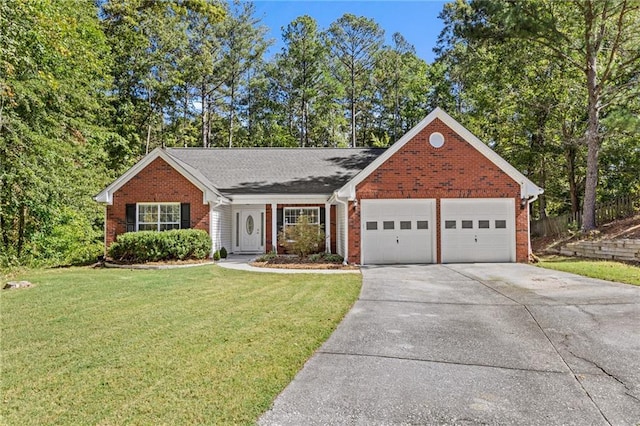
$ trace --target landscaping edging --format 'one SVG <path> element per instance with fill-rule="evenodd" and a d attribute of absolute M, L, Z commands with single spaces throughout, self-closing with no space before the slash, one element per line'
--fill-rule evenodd
<path fill-rule="evenodd" d="M 160 265 L 154 264 L 134 264 L 130 265 L 122 264 L 117 264 L 108 262 L 104 262 L 103 266 L 107 268 L 124 269 L 156 270 L 171 269 L 185 268 L 208 265 L 212 265 L 217 262 L 211 261 L 206 262 L 196 263 L 174 264 L 164 264 Z"/>
<path fill-rule="evenodd" d="M 631 262 L 640 262 L 640 239 L 618 239 L 616 240 L 580 241 L 572 243 L 568 243 L 559 250 L 559 254 L 567 256 L 572 256 L 610 260 L 617 260 Z"/>

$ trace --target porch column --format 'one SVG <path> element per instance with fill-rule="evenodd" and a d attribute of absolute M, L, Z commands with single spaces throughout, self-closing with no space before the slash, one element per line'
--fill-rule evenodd
<path fill-rule="evenodd" d="M 329 203 L 325 203 L 325 216 L 324 220 L 325 226 L 325 237 L 326 251 L 327 253 L 331 253 L 331 227 L 330 218 L 331 204 Z"/>
<path fill-rule="evenodd" d="M 278 252 L 277 251 L 277 204 L 275 203 L 271 203 L 271 229 L 272 251 Z"/>

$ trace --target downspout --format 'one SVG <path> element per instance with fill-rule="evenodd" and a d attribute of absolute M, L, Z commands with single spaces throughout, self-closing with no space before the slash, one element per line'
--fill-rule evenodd
<path fill-rule="evenodd" d="M 345 219 L 344 226 L 344 240 L 345 244 L 344 251 L 344 256 L 343 265 L 348 265 L 349 247 L 349 236 L 348 213 L 348 201 L 342 201 L 336 194 L 335 200 L 345 206 L 345 210 L 344 219 Z"/>
<path fill-rule="evenodd" d="M 103 260 L 106 260 L 107 256 L 107 223 L 108 217 L 107 208 L 107 204 L 104 204 L 104 214 L 103 235 L 103 244 L 104 248 L 103 255 Z"/>
<path fill-rule="evenodd" d="M 527 198 L 527 217 L 528 239 L 528 259 L 532 259 L 531 258 L 533 254 L 531 241 L 530 214 L 530 205 L 538 199 L 539 195 L 540 194 L 536 194 Z"/>

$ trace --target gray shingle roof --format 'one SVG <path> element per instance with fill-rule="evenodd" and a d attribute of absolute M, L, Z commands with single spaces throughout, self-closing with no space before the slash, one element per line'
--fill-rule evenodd
<path fill-rule="evenodd" d="M 344 148 L 256 148 L 216 149 L 194 148 L 167 148 L 167 154 L 199 171 L 206 178 L 221 192 L 227 194 L 329 194 L 341 187 L 384 152 L 384 149 L 359 148 L 352 149 Z"/>

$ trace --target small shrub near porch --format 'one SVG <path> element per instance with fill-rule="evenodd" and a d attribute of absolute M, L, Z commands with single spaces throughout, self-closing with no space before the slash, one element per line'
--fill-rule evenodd
<path fill-rule="evenodd" d="M 302 258 L 306 257 L 312 253 L 316 253 L 324 249 L 325 239 L 325 233 L 319 225 L 310 223 L 309 218 L 305 215 L 299 216 L 295 225 L 285 227 L 283 231 L 278 235 L 279 242 L 284 245 L 288 252 L 295 254 Z"/>
<path fill-rule="evenodd" d="M 210 256 L 212 245 L 211 239 L 205 231 L 193 229 L 182 229 L 184 230 L 154 231 L 145 231 L 125 233 L 118 236 L 117 241 L 109 247 L 109 256 L 116 261 L 131 263 L 142 263 L 152 261 L 184 260 L 193 259 L 204 259 Z"/>

